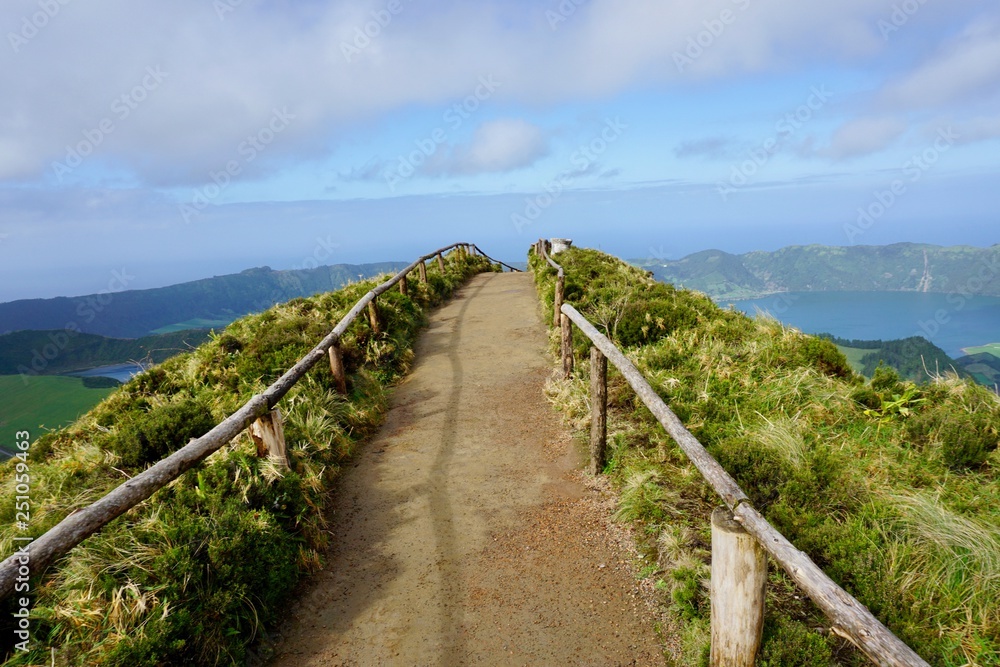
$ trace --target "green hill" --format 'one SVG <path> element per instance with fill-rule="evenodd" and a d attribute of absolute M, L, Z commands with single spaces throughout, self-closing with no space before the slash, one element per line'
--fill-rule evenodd
<path fill-rule="evenodd" d="M 989 391 L 952 373 L 921 385 L 902 380 L 889 368 L 880 368 L 869 382 L 857 374 L 831 341 L 800 333 L 769 318 L 751 319 L 739 311 L 719 309 L 707 296 L 655 281 L 642 271 L 594 250 L 572 249 L 557 256 L 566 271 L 566 299 L 617 343 L 694 435 L 735 479 L 770 522 L 933 666 L 1000 666 L 1000 451 L 1000 399 Z M 710 514 L 722 503 L 617 373 L 609 372 L 609 462 L 605 471 L 620 492 L 617 517 L 635 527 L 648 586 L 660 592 L 662 610 L 683 635 L 677 664 L 707 665 L 709 633 Z M 830 624 L 777 567 L 770 569 L 760 665 L 863 666 L 868 661 L 830 629 Z M 582 361 L 573 380 L 556 382 L 549 392 L 569 422 L 590 430 L 588 363 Z M 552 303 L 556 272 L 534 255 L 531 264 L 546 310 Z M 586 360 L 590 343 L 576 330 L 572 342 L 577 360 Z"/>
<path fill-rule="evenodd" d="M 302 270 L 278 271 L 266 267 L 250 269 L 243 272 L 154 289 L 125 291 L 66 298 L 21 300 L 0 304 L 0 332 L 71 329 L 116 338 L 138 338 L 154 333 L 164 333 L 181 328 L 192 328 L 191 321 L 201 320 L 206 328 L 223 326 L 243 315 L 264 310 L 275 304 L 338 289 L 350 281 L 400 269 L 405 265 L 397 262 L 358 265 L 344 264 Z"/>
<path fill-rule="evenodd" d="M 153 363 L 159 363 L 176 354 L 192 349 L 208 339 L 210 332 L 199 330 L 178 332 L 169 334 L 149 336 L 137 339 L 114 339 L 92 334 L 63 331 L 19 331 L 0 336 L 0 375 L 24 374 L 29 375 L 56 375 L 95 367 L 122 363 L 147 361 Z"/>
<path fill-rule="evenodd" d="M 280 402 L 291 469 L 285 472 L 260 456 L 247 432 L 76 547 L 32 584 L 31 651 L 14 651 L 14 599 L 0 603 L 0 653 L 11 667 L 44 664 L 110 666 L 247 664 L 252 644 L 283 617 L 299 577 L 318 568 L 329 536 L 324 518 L 327 496 L 340 468 L 347 464 L 357 443 L 378 425 L 387 407 L 389 387 L 403 376 L 413 361 L 412 344 L 424 321 L 426 310 L 439 304 L 475 273 L 493 269 L 485 259 L 452 252 L 443 273 L 431 262 L 427 283 L 411 280 L 408 296 L 395 289 L 378 297 L 380 332 L 373 331 L 366 317 L 359 318 L 340 340 L 348 378 L 348 396 L 338 394 L 328 365 L 319 364 Z M 64 430 L 33 439 L 30 451 L 31 505 L 30 536 L 35 538 L 77 509 L 90 504 L 126 480 L 213 427 L 280 376 L 316 345 L 376 282 L 371 279 L 311 298 L 300 298 L 236 321 L 207 343 L 140 374 Z M 0 523 L 15 525 L 15 459 L 0 466 Z M 0 531 L 0 549 L 6 555 L 16 550 L 14 530 Z"/>
<path fill-rule="evenodd" d="M 962 377 L 973 377 L 957 361 L 948 356 L 946 352 L 923 337 L 917 336 L 904 339 L 887 341 L 877 340 L 847 340 L 824 334 L 820 336 L 830 340 L 842 350 L 856 371 L 869 378 L 873 377 L 878 367 L 883 364 L 892 368 L 904 379 L 919 383 L 927 382 L 948 372 L 953 372 Z"/>
<path fill-rule="evenodd" d="M 703 292 L 716 299 L 746 299 L 777 292 L 822 291 L 885 291 L 968 292 L 986 295 L 1000 295 L 1000 245 L 984 248 L 961 246 L 946 247 L 923 244 L 901 243 L 887 246 L 861 246 L 839 247 L 816 245 L 787 247 L 773 252 L 756 251 L 740 255 L 733 255 L 716 250 L 697 253 L 676 261 L 658 262 L 645 261 L 638 264 L 654 272 L 657 279 Z"/>

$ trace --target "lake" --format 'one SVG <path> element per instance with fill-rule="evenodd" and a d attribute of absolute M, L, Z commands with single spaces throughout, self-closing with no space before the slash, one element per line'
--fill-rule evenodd
<path fill-rule="evenodd" d="M 780 321 L 808 333 L 828 333 L 845 339 L 888 340 L 920 335 L 937 345 L 954 358 L 964 356 L 962 348 L 1000 342 L 1000 297 L 907 292 L 789 292 L 751 300 L 719 302 L 724 307 L 730 304 L 753 316 L 758 310 L 768 312 Z"/>
<path fill-rule="evenodd" d="M 72 373 L 68 374 L 77 377 L 107 377 L 116 379 L 123 383 L 127 382 L 135 375 L 145 370 L 142 365 L 134 363 L 109 365 Z"/>

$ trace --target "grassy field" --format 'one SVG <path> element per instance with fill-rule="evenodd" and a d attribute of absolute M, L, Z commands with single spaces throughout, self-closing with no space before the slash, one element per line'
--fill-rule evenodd
<path fill-rule="evenodd" d="M 6 398 L 0 405 L 0 448 L 10 451 L 15 431 L 29 430 L 34 438 L 42 434 L 42 428 L 51 429 L 66 426 L 96 405 L 110 393 L 112 389 L 91 389 L 84 387 L 82 378 L 55 376 L 41 376 L 28 378 L 26 385 L 21 376 L 0 376 L 0 394 Z"/>
<path fill-rule="evenodd" d="M 232 319 L 213 319 L 196 318 L 181 322 L 176 323 L 159 328 L 151 332 L 154 334 L 165 334 L 194 329 L 207 329 L 214 328 L 216 329 L 223 328 L 232 322 Z"/>
<path fill-rule="evenodd" d="M 964 348 L 963 350 L 966 354 L 971 355 L 982 353 L 988 353 L 1000 359 L 1000 343 L 993 343 L 988 345 Z"/>
<path fill-rule="evenodd" d="M 873 351 L 869 349 L 854 348 L 837 345 L 837 347 L 844 355 L 851 366 L 856 372 L 861 373 L 864 366 L 862 358 Z"/>

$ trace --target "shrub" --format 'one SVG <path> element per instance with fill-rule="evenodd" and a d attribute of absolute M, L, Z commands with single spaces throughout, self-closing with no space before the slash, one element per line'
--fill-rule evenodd
<path fill-rule="evenodd" d="M 155 462 L 185 445 L 193 438 L 201 437 L 215 426 L 215 421 L 205 405 L 195 400 L 188 399 L 150 409 L 148 412 L 129 415 L 123 423 L 119 424 L 117 431 L 108 441 L 108 448 L 119 455 L 122 465 L 131 468 L 138 468 Z"/>

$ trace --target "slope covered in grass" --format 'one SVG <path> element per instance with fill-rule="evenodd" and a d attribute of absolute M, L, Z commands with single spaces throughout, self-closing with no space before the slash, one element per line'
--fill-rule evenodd
<path fill-rule="evenodd" d="M 408 298 L 394 289 L 378 299 L 384 334 L 374 334 L 365 317 L 355 322 L 341 341 L 350 384 L 347 398 L 335 393 L 330 369 L 319 364 L 280 402 L 292 469 L 284 473 L 268 460 L 260 458 L 246 433 L 73 550 L 45 576 L 33 581 L 32 650 L 11 656 L 8 665 L 49 664 L 54 646 L 58 665 L 242 664 L 265 628 L 281 618 L 282 607 L 300 576 L 316 569 L 328 538 L 323 517 L 325 492 L 358 442 L 379 423 L 385 409 L 387 388 L 405 373 L 412 360 L 411 345 L 424 321 L 424 310 L 444 300 L 471 275 L 491 268 L 485 260 L 451 253 L 443 275 L 432 261 L 426 285 L 411 279 Z M 298 299 L 235 322 L 204 345 L 137 376 L 70 427 L 33 443 L 31 451 L 31 535 L 37 536 L 77 508 L 83 507 L 157 460 L 205 432 L 267 386 L 310 350 L 377 281 L 370 280 L 314 297 Z M 0 519 L 5 527 L 14 523 L 14 474 L 9 464 L 0 469 Z M 5 651 L 12 649 L 11 603 L 5 602 L 0 630 Z M 3 555 L 14 551 L 13 533 L 6 528 L 0 539 Z"/>
<path fill-rule="evenodd" d="M 662 397 L 736 480 L 773 524 L 934 666 L 1000 665 L 1000 456 L 997 452 L 1000 405 L 996 396 L 969 381 L 948 375 L 921 387 L 901 380 L 891 370 L 879 370 L 870 382 L 855 374 L 834 344 L 785 327 L 773 319 L 756 319 L 716 307 L 707 297 L 654 281 L 647 273 L 597 251 L 574 249 L 557 256 L 566 271 L 566 298 L 622 348 Z M 611 460 L 606 470 L 621 489 L 619 519 L 634 522 L 655 565 L 646 569 L 684 633 L 683 665 L 707 665 L 709 626 L 708 574 L 711 509 L 722 504 L 621 378 L 611 370 L 609 383 Z M 860 653 L 828 632 L 829 624 L 780 571 L 772 564 L 761 666 L 867 665 Z M 589 418 L 587 364 L 582 362 L 574 380 L 552 383 L 551 393 L 565 414 L 583 429 Z M 530 262 L 545 306 L 552 305 L 555 272 L 533 255 Z M 584 359 L 589 343 L 577 331 L 573 342 L 579 359 Z"/>

